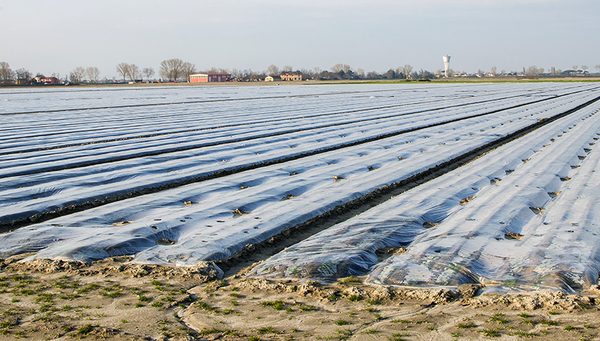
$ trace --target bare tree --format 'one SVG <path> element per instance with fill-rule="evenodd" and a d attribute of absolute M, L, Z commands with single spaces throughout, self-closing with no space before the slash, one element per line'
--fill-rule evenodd
<path fill-rule="evenodd" d="M 531 66 L 526 69 L 526 74 L 529 76 L 534 76 L 538 74 L 539 73 L 539 69 L 534 65 Z"/>
<path fill-rule="evenodd" d="M 342 69 L 343 64 L 337 64 L 332 67 L 331 68 L 331 72 L 335 73 L 339 73 Z"/>
<path fill-rule="evenodd" d="M 142 73 L 145 77 L 146 76 L 147 81 L 151 80 L 150 79 L 155 73 L 154 69 L 151 67 L 147 68 L 142 69 Z"/>
<path fill-rule="evenodd" d="M 588 67 L 586 65 L 582 65 L 581 68 L 584 72 L 587 71 Z"/>
<path fill-rule="evenodd" d="M 175 81 L 179 79 L 179 78 L 183 76 L 183 66 L 184 62 L 180 59 L 171 59 L 167 60 L 162 60 L 159 74 L 162 78 L 166 78 L 170 81 Z"/>
<path fill-rule="evenodd" d="M 491 69 L 491 73 L 494 75 L 498 74 L 497 73 L 497 67 L 493 66 Z"/>
<path fill-rule="evenodd" d="M 117 73 L 123 77 L 123 81 L 126 82 L 126 78 L 129 73 L 129 71 L 130 65 L 126 63 L 121 63 L 117 65 L 116 68 Z"/>
<path fill-rule="evenodd" d="M 573 65 L 572 68 L 573 70 L 577 70 L 578 69 L 578 65 Z"/>
<path fill-rule="evenodd" d="M 197 71 L 194 64 L 188 62 L 184 62 L 182 66 L 183 74 L 184 74 L 186 78 L 186 82 L 190 80 L 190 75 L 197 73 Z"/>
<path fill-rule="evenodd" d="M 413 70 L 413 67 L 411 65 L 407 64 L 403 66 L 403 71 L 402 73 L 407 77 L 412 74 Z"/>
<path fill-rule="evenodd" d="M 28 83 L 31 79 L 32 78 L 32 74 L 27 70 L 23 68 L 16 70 L 16 76 L 19 81 L 20 82 L 24 83 Z"/>
<path fill-rule="evenodd" d="M 83 81 L 86 71 L 83 67 L 76 67 L 70 74 L 69 78 L 71 82 L 75 83 L 79 83 Z"/>
<path fill-rule="evenodd" d="M 3 84 L 9 84 L 14 82 L 15 74 L 15 72 L 10 68 L 9 63 L 5 62 L 0 62 L 0 83 Z"/>
<path fill-rule="evenodd" d="M 242 71 L 241 73 L 241 71 L 234 68 L 234 69 L 231 70 L 232 77 L 235 78 L 241 78 Z"/>
<path fill-rule="evenodd" d="M 278 76 L 279 74 L 279 68 L 275 65 L 271 65 L 267 68 L 267 72 L 268 72 L 270 76 Z"/>
<path fill-rule="evenodd" d="M 355 74 L 360 78 L 364 78 L 365 76 L 365 70 L 361 68 L 358 68 Z"/>
<path fill-rule="evenodd" d="M 594 67 L 599 73 L 600 71 L 600 64 L 599 64 Z"/>
<path fill-rule="evenodd" d="M 88 78 L 88 80 L 92 83 L 96 83 L 98 82 L 99 74 L 99 69 L 96 67 L 88 67 L 86 70 L 86 74 Z"/>
<path fill-rule="evenodd" d="M 141 76 L 140 70 L 138 66 L 134 64 L 129 64 L 127 75 L 127 76 L 132 82 L 134 81 Z"/>
<path fill-rule="evenodd" d="M 292 66 L 285 66 L 282 68 L 282 72 L 292 72 L 293 70 Z"/>

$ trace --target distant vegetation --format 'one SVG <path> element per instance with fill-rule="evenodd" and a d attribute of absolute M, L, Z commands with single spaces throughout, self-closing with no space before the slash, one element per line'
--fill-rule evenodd
<path fill-rule="evenodd" d="M 13 72 L 8 62 L 0 62 L 0 84 L 4 85 L 67 84 L 92 83 L 126 83 L 155 82 L 189 82 L 190 75 L 196 73 L 222 73 L 231 74 L 234 81 L 262 81 L 270 75 L 275 80 L 279 81 L 282 74 L 294 74 L 301 75 L 303 80 L 321 80 L 325 81 L 338 80 L 430 80 L 442 78 L 449 80 L 470 78 L 475 79 L 496 79 L 520 77 L 527 78 L 586 77 L 600 75 L 600 64 L 594 67 L 598 73 L 591 74 L 586 65 L 573 65 L 571 69 L 565 71 L 553 68 L 547 69 L 531 66 L 520 71 L 498 71 L 496 67 L 492 67 L 489 72 L 480 70 L 475 73 L 460 72 L 449 69 L 447 79 L 441 69 L 434 72 L 422 69 L 416 70 L 409 64 L 399 67 L 390 69 L 382 73 L 374 71 L 367 72 L 361 68 L 355 69 L 346 64 L 336 64 L 328 70 L 323 70 L 319 68 L 294 70 L 291 66 L 285 66 L 281 69 L 275 65 L 271 65 L 264 71 L 212 68 L 201 71 L 197 70 L 195 64 L 175 58 L 162 61 L 158 73 L 159 79 L 154 78 L 155 70 L 151 67 L 141 68 L 135 64 L 119 63 L 115 70 L 120 77 L 114 77 L 110 79 L 100 77 L 100 70 L 96 67 L 77 67 L 67 75 L 63 77 L 54 73 L 48 77 L 40 73 L 34 75 L 23 67 Z"/>

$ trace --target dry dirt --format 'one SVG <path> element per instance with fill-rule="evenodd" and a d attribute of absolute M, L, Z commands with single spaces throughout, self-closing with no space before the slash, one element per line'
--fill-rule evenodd
<path fill-rule="evenodd" d="M 129 264 L 127 257 L 113 258 L 89 264 L 74 262 L 42 260 L 20 262 L 21 256 L 0 261 L 0 340 L 14 340 L 20 338 L 35 340 L 103 339 L 112 340 L 407 340 L 477 340 L 481 339 L 514 340 L 524 339 L 549 340 L 591 340 L 600 338 L 600 286 L 595 286 L 580 295 L 568 295 L 558 292 L 540 292 L 504 295 L 480 295 L 478 285 L 464 285 L 455 289 L 404 289 L 364 286 L 362 278 L 348 277 L 334 284 L 324 285 L 314 282 L 276 281 L 245 278 L 246 268 L 226 278 L 208 262 L 192 268 L 180 268 Z"/>

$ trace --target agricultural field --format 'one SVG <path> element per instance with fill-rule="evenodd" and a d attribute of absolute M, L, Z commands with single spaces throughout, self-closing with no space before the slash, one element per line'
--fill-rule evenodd
<path fill-rule="evenodd" d="M 332 280 L 351 275 L 370 275 L 373 282 L 400 285 L 456 285 L 481 281 L 508 286 L 558 286 L 568 291 L 595 283 L 598 277 L 598 218 L 595 171 L 598 158 L 592 151 L 600 134 L 600 89 L 596 84 L 560 84 L 417 86 L 308 86 L 283 87 L 52 91 L 29 93 L 6 91 L 2 94 L 0 184 L 0 224 L 7 233 L 0 236 L 0 256 L 34 252 L 33 258 L 52 258 L 88 261 L 132 254 L 134 262 L 186 266 L 202 261 L 223 261 L 267 240 L 320 224 L 322 231 L 275 255 L 255 270 L 256 275 Z M 330 226 L 324 226 L 323 217 L 345 212 L 356 216 Z M 378 251 L 403 248 L 408 251 L 378 262 Z M 381 196 L 401 187 L 403 193 L 385 201 Z M 355 206 L 368 201 L 375 207 L 366 211 Z"/>
<path fill-rule="evenodd" d="M 384 84 L 136 88 L 0 89 L 0 258 L 39 264 L 47 259 L 74 264 L 126 259 L 128 265 L 166 266 L 182 269 L 206 265 L 211 279 L 231 276 L 256 281 L 286 280 L 344 286 L 343 278 L 359 278 L 369 287 L 446 290 L 473 284 L 482 293 L 518 293 L 544 289 L 574 295 L 597 285 L 600 268 L 600 188 L 598 141 L 600 137 L 600 84 L 594 83 Z"/>

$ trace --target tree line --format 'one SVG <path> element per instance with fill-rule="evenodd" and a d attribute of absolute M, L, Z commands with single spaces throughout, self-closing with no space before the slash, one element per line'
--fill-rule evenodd
<path fill-rule="evenodd" d="M 291 66 L 285 66 L 281 69 L 275 65 L 270 65 L 267 70 L 255 72 L 250 69 L 246 70 L 213 68 L 202 71 L 204 73 L 224 73 L 231 74 L 234 79 L 241 81 L 252 81 L 261 80 L 268 76 L 276 78 L 282 73 L 293 73 L 302 75 L 302 79 L 327 80 L 394 79 L 433 79 L 444 73 L 440 70 L 433 72 L 422 69 L 416 70 L 409 64 L 381 73 L 373 71 L 367 72 L 361 68 L 355 69 L 346 64 L 336 64 L 328 70 L 323 70 L 319 68 L 294 70 Z M 158 76 L 164 81 L 172 82 L 177 81 L 189 81 L 190 75 L 199 72 L 194 64 L 175 58 L 161 61 Z M 124 82 L 150 81 L 155 74 L 154 68 L 150 67 L 141 68 L 135 64 L 123 63 L 116 65 L 116 72 Z M 0 62 L 0 84 L 29 84 L 34 80 L 44 76 L 40 74 L 35 75 L 23 68 L 13 71 L 7 62 Z M 100 70 L 96 67 L 76 67 L 65 77 L 64 82 L 79 83 L 86 81 L 90 83 L 100 83 Z M 504 69 L 498 73 L 496 67 L 492 67 L 490 72 L 479 71 L 470 75 L 479 77 L 503 75 L 507 77 L 523 73 L 514 72 L 507 73 Z M 586 74 L 588 67 L 583 64 L 579 70 L 576 64 L 571 71 L 554 70 L 554 74 Z M 544 74 L 545 69 L 530 65 L 524 72 L 528 76 L 538 76 Z M 450 70 L 448 76 L 461 75 L 467 75 L 464 71 L 460 73 Z M 596 65 L 595 69 L 600 73 L 600 65 Z M 53 77 L 60 78 L 60 76 L 53 73 Z"/>

